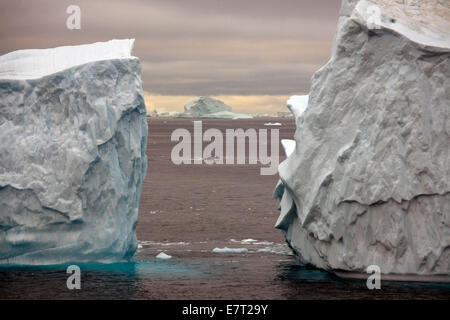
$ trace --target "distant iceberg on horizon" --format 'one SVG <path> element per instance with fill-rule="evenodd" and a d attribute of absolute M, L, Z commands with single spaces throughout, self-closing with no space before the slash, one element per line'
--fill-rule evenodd
<path fill-rule="evenodd" d="M 249 114 L 240 114 L 231 112 L 232 108 L 227 105 L 221 101 L 210 97 L 202 96 L 201 97 L 195 98 L 187 102 L 184 107 L 184 112 L 176 115 L 176 117 L 185 118 L 193 118 L 226 119 L 250 119 L 254 117 Z"/>

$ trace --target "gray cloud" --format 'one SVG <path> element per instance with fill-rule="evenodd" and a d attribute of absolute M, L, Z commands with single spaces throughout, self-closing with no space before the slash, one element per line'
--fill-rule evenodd
<path fill-rule="evenodd" d="M 41 48 L 108 40 L 114 38 L 136 38 L 135 55 L 140 57 L 143 67 L 144 88 L 151 92 L 170 95 L 265 94 L 288 94 L 308 91 L 310 78 L 314 71 L 327 61 L 339 11 L 340 0 L 171 0 L 132 0 L 128 1 L 112 0 L 62 0 L 58 1 L 46 0 L 27 1 L 23 0 L 0 0 L 0 54 L 23 48 Z M 74 3 L 80 5 L 82 12 L 82 30 L 70 31 L 65 28 L 67 6 Z"/>

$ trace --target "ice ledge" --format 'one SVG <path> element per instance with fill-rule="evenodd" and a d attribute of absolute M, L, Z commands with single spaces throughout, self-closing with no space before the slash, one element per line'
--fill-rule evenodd
<path fill-rule="evenodd" d="M 450 22 L 443 17 L 450 16 L 450 9 L 441 5 L 435 5 L 435 9 L 430 5 L 422 7 L 417 4 L 409 4 L 389 6 L 385 0 L 360 0 L 354 8 L 350 16 L 351 19 L 371 30 L 382 29 L 389 29 L 405 37 L 414 42 L 424 46 L 442 49 L 450 49 L 450 33 L 446 30 L 450 30 Z M 440 15 L 434 12 L 439 9 Z"/>
<path fill-rule="evenodd" d="M 134 39 L 128 39 L 118 40 L 114 39 L 106 42 L 99 42 L 85 45 L 69 46 L 65 46 L 48 49 L 39 49 L 19 50 L 0 56 L 0 79 L 15 80 L 37 79 L 42 77 L 68 69 L 72 67 L 96 61 L 117 59 L 132 58 L 132 52 L 134 45 Z"/>

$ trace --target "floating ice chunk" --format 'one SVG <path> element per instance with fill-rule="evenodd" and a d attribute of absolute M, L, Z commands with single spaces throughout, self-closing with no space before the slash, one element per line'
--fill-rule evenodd
<path fill-rule="evenodd" d="M 277 244 L 277 245 L 265 247 L 263 248 L 257 249 L 257 252 L 262 253 L 282 254 L 283 255 L 293 255 L 292 251 L 291 251 L 287 245 L 283 244 Z"/>
<path fill-rule="evenodd" d="M 144 241 L 139 241 L 140 244 L 148 246 L 183 246 L 190 245 L 190 243 L 188 242 L 159 242 L 143 240 Z"/>
<path fill-rule="evenodd" d="M 152 111 L 151 116 L 156 118 L 163 117 L 176 117 L 179 113 L 180 112 L 173 111 L 169 111 L 164 108 L 158 108 Z"/>
<path fill-rule="evenodd" d="M 245 239 L 240 242 L 242 243 L 248 243 L 257 242 L 257 240 L 253 239 L 249 238 L 251 239 Z"/>
<path fill-rule="evenodd" d="M 230 238 L 230 242 L 245 244 L 253 243 L 259 241 L 251 238 L 248 239 L 239 240 L 231 239 Z"/>
<path fill-rule="evenodd" d="M 251 244 L 256 245 L 272 245 L 273 243 L 274 242 L 266 241 L 257 241 L 259 242 L 254 242 Z"/>
<path fill-rule="evenodd" d="M 165 260 L 173 258 L 172 257 L 172 256 L 165 254 L 167 253 L 161 252 L 156 256 L 157 259 L 161 259 Z"/>
<path fill-rule="evenodd" d="M 294 95 L 289 98 L 286 104 L 287 107 L 292 113 L 296 119 L 301 116 L 306 109 L 308 105 L 309 97 L 309 95 Z"/>
<path fill-rule="evenodd" d="M 216 248 L 211 251 L 214 253 L 244 253 L 248 252 L 248 249 L 246 248 L 230 248 L 226 247 L 224 248 Z"/>

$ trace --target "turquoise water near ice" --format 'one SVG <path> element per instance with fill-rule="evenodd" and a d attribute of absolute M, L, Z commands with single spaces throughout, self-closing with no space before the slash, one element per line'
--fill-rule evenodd
<path fill-rule="evenodd" d="M 274 255 L 246 254 L 248 255 L 225 255 L 215 259 L 182 260 L 162 260 L 152 259 L 110 264 L 79 264 L 81 271 L 81 290 L 67 290 L 66 282 L 70 274 L 65 273 L 68 265 L 34 266 L 0 266 L 0 299 L 6 299 L 368 299 L 374 298 L 399 299 L 450 299 L 450 284 L 382 282 L 382 290 L 368 290 L 363 280 L 344 280 L 324 271 L 299 266 L 294 259 L 290 258 L 274 260 Z"/>

